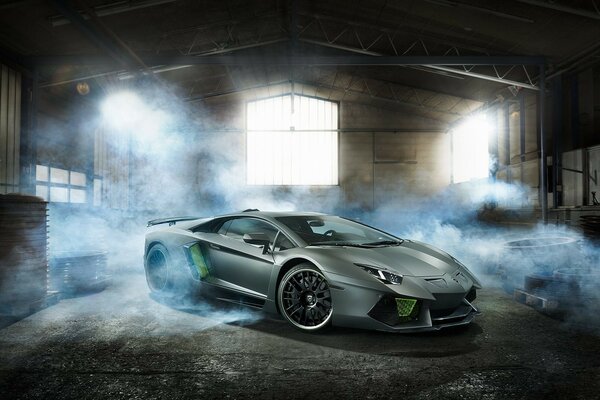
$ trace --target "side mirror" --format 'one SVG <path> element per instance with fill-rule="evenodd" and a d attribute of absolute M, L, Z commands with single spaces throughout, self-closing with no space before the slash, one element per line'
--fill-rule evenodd
<path fill-rule="evenodd" d="M 270 239 L 266 234 L 262 233 L 247 233 L 243 235 L 243 241 L 249 244 L 263 246 L 263 254 L 266 254 L 270 249 Z"/>

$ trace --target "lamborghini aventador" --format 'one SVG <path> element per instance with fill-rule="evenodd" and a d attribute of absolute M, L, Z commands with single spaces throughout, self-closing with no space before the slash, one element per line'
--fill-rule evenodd
<path fill-rule="evenodd" d="M 238 213 L 208 218 L 182 217 L 153 220 L 147 224 L 155 228 L 145 236 L 145 272 L 149 289 L 157 295 L 171 295 L 190 291 L 204 296 L 257 308 L 279 314 L 293 326 L 303 331 L 317 332 L 332 326 L 339 326 L 400 332 L 437 330 L 447 327 L 469 324 L 480 311 L 472 304 L 481 285 L 472 273 L 454 257 L 427 244 L 398 237 L 350 219 L 317 213 L 289 212 L 261 212 L 256 209 Z"/>

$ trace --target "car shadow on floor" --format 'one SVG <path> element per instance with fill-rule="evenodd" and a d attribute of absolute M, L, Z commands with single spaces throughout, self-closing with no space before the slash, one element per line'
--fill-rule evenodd
<path fill-rule="evenodd" d="M 164 298 L 151 295 L 152 299 L 162 304 L 180 311 L 206 318 L 217 318 L 226 313 L 236 313 L 242 317 L 225 323 L 228 325 L 241 327 L 266 334 L 278 336 L 287 339 L 335 349 L 379 355 L 422 358 L 430 358 L 447 357 L 467 354 L 476 351 L 481 347 L 475 341 L 483 332 L 482 328 L 476 321 L 469 325 L 450 328 L 437 331 L 418 333 L 395 333 L 335 327 L 320 333 L 305 333 L 293 327 L 282 318 L 249 308 L 212 299 Z"/>

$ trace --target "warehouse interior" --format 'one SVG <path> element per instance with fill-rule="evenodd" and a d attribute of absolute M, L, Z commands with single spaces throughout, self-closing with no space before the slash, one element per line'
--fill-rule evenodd
<path fill-rule="evenodd" d="M 188 0 L 0 0 L 0 385 L 2 398 L 226 398 L 425 398 L 480 399 L 597 398 L 600 387 L 600 302 L 600 40 L 600 2 L 592 0 L 375 0 L 371 1 L 307 0 L 196 1 Z M 481 312 L 469 326 L 423 334 L 395 334 L 338 327 L 323 334 L 300 333 L 282 320 L 253 309 L 200 298 L 162 299 L 150 294 L 144 275 L 144 239 L 151 219 L 179 216 L 207 217 L 245 210 L 312 211 L 345 216 L 404 238 L 431 243 L 458 258 L 483 282 L 476 303 Z"/>

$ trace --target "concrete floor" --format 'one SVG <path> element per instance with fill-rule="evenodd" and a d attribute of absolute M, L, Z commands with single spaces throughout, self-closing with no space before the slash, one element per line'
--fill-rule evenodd
<path fill-rule="evenodd" d="M 309 335 L 298 332 L 281 320 L 267 318 L 259 313 L 229 307 L 216 309 L 199 304 L 174 307 L 161 304 L 149 297 L 142 275 L 132 275 L 103 292 L 83 297 L 69 299 L 0 330 L 0 398 L 59 398 L 66 399 L 106 398 L 289 398 L 520 399 L 524 398 L 589 399 L 600 398 L 600 337 L 571 333 L 560 323 L 514 301 L 498 290 L 482 290 L 477 303 L 484 313 L 469 328 L 430 334 L 399 335 L 355 330 L 337 329 L 322 335 Z"/>

